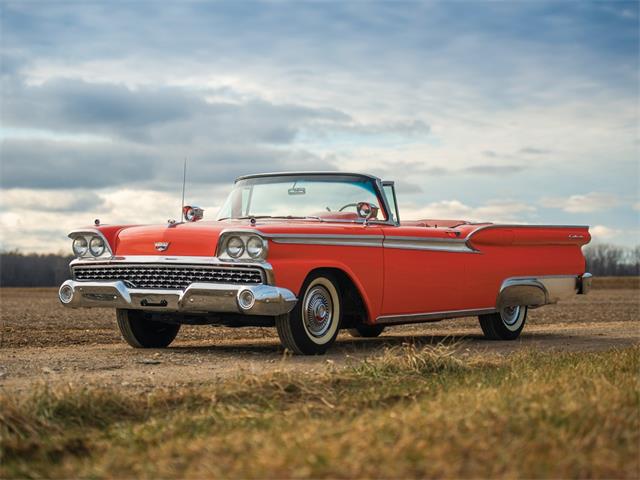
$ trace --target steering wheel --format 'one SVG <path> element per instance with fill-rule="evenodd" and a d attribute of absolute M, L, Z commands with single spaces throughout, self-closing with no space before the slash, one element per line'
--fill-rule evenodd
<path fill-rule="evenodd" d="M 346 204 L 337 210 L 340 212 L 344 211 L 347 208 L 351 207 L 355 207 L 357 208 L 358 203 L 350 203 Z"/>

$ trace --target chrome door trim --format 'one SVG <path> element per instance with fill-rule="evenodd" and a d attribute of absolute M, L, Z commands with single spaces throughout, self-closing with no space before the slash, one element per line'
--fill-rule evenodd
<path fill-rule="evenodd" d="M 465 239 L 455 239 L 420 237 L 387 236 L 384 240 L 384 247 L 387 248 L 417 250 L 440 251 L 463 253 L 481 253 L 477 250 L 470 248 Z"/>
<path fill-rule="evenodd" d="M 382 247 L 384 236 L 380 235 L 359 235 L 347 234 L 343 235 L 327 234 L 269 234 L 265 236 L 276 243 L 285 244 L 300 244 L 315 245 L 338 246 Z"/>
<path fill-rule="evenodd" d="M 482 308 L 480 309 L 471 309 L 447 311 L 424 313 L 391 315 L 386 315 L 377 317 L 376 322 L 378 324 L 401 324 L 421 322 L 437 321 L 445 319 L 480 315 L 493 313 L 497 312 L 495 308 Z"/>

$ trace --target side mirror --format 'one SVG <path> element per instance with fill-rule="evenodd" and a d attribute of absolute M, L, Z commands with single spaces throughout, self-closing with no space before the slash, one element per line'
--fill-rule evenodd
<path fill-rule="evenodd" d="M 194 206 L 184 206 L 183 209 L 183 216 L 185 221 L 190 222 L 195 222 L 202 219 L 204 215 L 204 210 L 198 207 Z"/>
<path fill-rule="evenodd" d="M 377 217 L 378 207 L 374 205 L 367 202 L 359 202 L 357 205 L 357 212 L 358 216 L 366 221 L 370 220 Z"/>

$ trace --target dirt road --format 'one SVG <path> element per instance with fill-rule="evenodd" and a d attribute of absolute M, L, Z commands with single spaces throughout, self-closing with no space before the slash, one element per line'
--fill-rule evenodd
<path fill-rule="evenodd" d="M 165 350 L 138 350 L 128 347 L 120 338 L 115 326 L 114 313 L 108 310 L 65 310 L 58 302 L 55 289 L 2 289 L 0 293 L 1 308 L 0 365 L 0 387 L 6 391 L 23 391 L 37 382 L 111 384 L 145 391 L 159 385 L 208 382 L 242 372 L 259 373 L 268 370 L 295 370 L 315 371 L 360 361 L 404 342 L 431 344 L 440 342 L 455 344 L 461 355 L 501 355 L 521 349 L 582 351 L 623 347 L 640 342 L 640 291 L 636 289 L 594 290 L 590 295 L 530 312 L 527 325 L 520 340 L 513 342 L 492 342 L 483 340 L 476 317 L 435 323 L 391 328 L 378 339 L 354 339 L 344 332 L 328 355 L 317 357 L 284 357 L 274 329 L 260 328 L 235 329 L 209 326 L 183 327 L 172 347 Z"/>

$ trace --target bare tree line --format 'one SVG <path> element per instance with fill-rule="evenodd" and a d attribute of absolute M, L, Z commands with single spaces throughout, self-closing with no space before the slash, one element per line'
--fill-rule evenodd
<path fill-rule="evenodd" d="M 617 246 L 610 244 L 593 244 L 585 247 L 584 252 L 587 263 L 587 271 L 596 276 L 636 276 L 640 275 L 640 244 L 634 248 Z"/>
<path fill-rule="evenodd" d="M 75 257 L 56 254 L 48 254 L 44 255 L 34 254 L 24 254 L 16 251 L 12 252 L 0 253 L 0 287 L 40 287 L 57 286 L 70 277 L 69 270 L 69 263 Z"/>
<path fill-rule="evenodd" d="M 16 251 L 0 253 L 0 287 L 42 287 L 57 286 L 70 276 L 68 266 L 73 257 L 53 254 L 25 254 Z M 584 251 L 587 262 L 587 270 L 596 276 L 635 276 L 640 275 L 640 245 L 633 248 L 624 247 L 608 244 L 595 244 L 586 247 Z"/>

